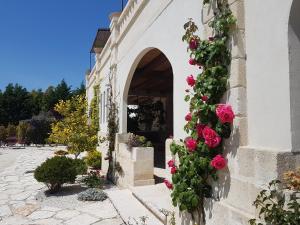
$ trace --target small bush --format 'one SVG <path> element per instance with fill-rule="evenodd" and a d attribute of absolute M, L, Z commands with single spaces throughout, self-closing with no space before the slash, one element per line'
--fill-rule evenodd
<path fill-rule="evenodd" d="M 129 148 L 136 147 L 152 147 L 152 143 L 149 141 L 143 136 L 136 135 L 132 133 L 130 133 L 129 136 L 127 144 L 128 144 Z"/>
<path fill-rule="evenodd" d="M 101 162 L 102 164 L 101 160 L 102 160 L 101 152 L 94 150 L 96 151 L 90 151 L 85 159 L 85 161 L 87 164 L 89 166 L 95 169 L 101 169 Z"/>
<path fill-rule="evenodd" d="M 102 188 L 102 181 L 100 176 L 100 172 L 98 171 L 92 171 L 90 172 L 89 172 L 87 176 L 82 179 L 81 182 L 83 182 L 87 187 L 92 188 Z"/>
<path fill-rule="evenodd" d="M 76 169 L 78 175 L 82 175 L 87 173 L 87 169 L 88 169 L 87 165 L 85 161 L 81 159 L 74 159 L 74 162 Z"/>
<path fill-rule="evenodd" d="M 75 180 L 77 175 L 77 170 L 73 159 L 65 157 L 55 156 L 55 157 L 48 159 L 39 166 L 38 166 L 34 172 L 34 177 L 37 181 L 42 182 L 46 184 L 50 192 L 50 193 L 54 193 L 58 191 L 64 183 L 74 183 Z"/>
<path fill-rule="evenodd" d="M 69 154 L 67 151 L 63 150 L 58 150 L 53 153 L 57 156 L 65 156 Z"/>
<path fill-rule="evenodd" d="M 295 171 L 288 171 L 283 175 L 284 181 L 288 189 L 298 191 L 300 191 L 300 167 Z"/>
<path fill-rule="evenodd" d="M 107 195 L 102 190 L 95 188 L 90 188 L 85 191 L 78 194 L 78 200 L 83 201 L 103 201 L 107 199 Z"/>

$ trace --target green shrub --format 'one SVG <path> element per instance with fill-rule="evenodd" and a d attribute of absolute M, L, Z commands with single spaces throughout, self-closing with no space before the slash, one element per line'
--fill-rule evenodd
<path fill-rule="evenodd" d="M 34 177 L 37 181 L 42 182 L 46 184 L 50 192 L 50 193 L 54 193 L 58 191 L 64 183 L 74 183 L 75 180 L 77 175 L 77 170 L 73 159 L 62 156 L 55 156 L 55 157 L 48 159 L 39 166 L 36 169 L 34 173 Z"/>
<path fill-rule="evenodd" d="M 101 169 L 101 161 L 102 159 L 101 152 L 94 150 L 96 151 L 90 151 L 85 159 L 85 161 L 87 164 L 89 166 L 95 169 Z"/>
<path fill-rule="evenodd" d="M 90 188 L 78 194 L 78 200 L 83 201 L 103 201 L 107 199 L 108 198 L 106 193 L 99 189 L 95 188 Z"/>
<path fill-rule="evenodd" d="M 80 181 L 83 183 L 88 187 L 91 188 L 102 188 L 103 184 L 103 183 L 100 176 L 100 172 L 98 171 L 90 171 L 87 176 L 86 176 Z"/>
<path fill-rule="evenodd" d="M 67 151 L 63 150 L 58 150 L 53 153 L 57 156 L 65 156 L 69 154 Z"/>
<path fill-rule="evenodd" d="M 151 142 L 149 141 L 143 136 L 136 135 L 132 133 L 130 133 L 129 136 L 127 144 L 128 144 L 129 148 L 136 147 L 151 147 L 153 146 Z"/>
<path fill-rule="evenodd" d="M 78 175 L 82 175 L 87 173 L 87 165 L 85 161 L 81 159 L 74 159 L 74 162 L 77 172 Z"/>

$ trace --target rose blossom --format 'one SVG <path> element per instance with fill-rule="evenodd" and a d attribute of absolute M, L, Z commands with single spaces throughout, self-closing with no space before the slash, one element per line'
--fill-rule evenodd
<path fill-rule="evenodd" d="M 193 58 L 189 59 L 189 64 L 192 65 L 196 65 L 197 63 L 198 62 L 194 59 Z"/>
<path fill-rule="evenodd" d="M 201 97 L 201 99 L 204 103 L 205 102 L 208 100 L 208 96 L 205 95 Z"/>
<path fill-rule="evenodd" d="M 205 140 L 205 143 L 208 147 L 213 148 L 217 147 L 221 141 L 221 137 L 219 136 L 218 135 L 214 130 L 207 126 L 204 128 L 202 133 Z"/>
<path fill-rule="evenodd" d="M 189 113 L 185 116 L 185 120 L 187 121 L 191 121 L 192 119 L 192 115 L 193 114 Z"/>
<path fill-rule="evenodd" d="M 171 183 L 166 179 L 165 178 L 164 182 L 168 189 L 173 189 L 173 184 Z"/>
<path fill-rule="evenodd" d="M 193 39 L 191 39 L 189 43 L 189 48 L 193 50 L 197 49 L 198 45 L 198 44 L 197 40 Z"/>
<path fill-rule="evenodd" d="M 193 87 L 195 85 L 196 81 L 193 76 L 194 75 L 191 75 L 187 77 L 186 80 L 189 86 Z"/>
<path fill-rule="evenodd" d="M 203 138 L 203 133 L 202 133 L 204 128 L 205 128 L 206 125 L 202 124 L 197 124 L 196 128 L 197 132 L 199 138 Z"/>
<path fill-rule="evenodd" d="M 197 146 L 197 141 L 192 138 L 187 138 L 185 142 L 186 146 L 187 147 L 189 152 L 194 152 Z"/>
<path fill-rule="evenodd" d="M 173 160 L 169 160 L 168 163 L 169 168 L 170 167 L 174 167 L 175 165 L 175 161 Z"/>
<path fill-rule="evenodd" d="M 218 156 L 215 156 L 211 162 L 211 166 L 217 169 L 217 170 L 221 170 L 222 169 L 226 166 L 227 162 L 226 161 L 221 155 L 216 155 Z"/>
<path fill-rule="evenodd" d="M 216 113 L 218 117 L 222 124 L 223 123 L 232 123 L 235 116 L 231 106 L 229 105 L 223 104 L 219 104 L 216 109 Z"/>
<path fill-rule="evenodd" d="M 177 172 L 177 168 L 174 166 L 172 167 L 171 168 L 171 174 L 175 174 Z"/>

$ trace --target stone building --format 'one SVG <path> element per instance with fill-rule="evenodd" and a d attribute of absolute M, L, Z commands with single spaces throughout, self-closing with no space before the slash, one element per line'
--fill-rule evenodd
<path fill-rule="evenodd" d="M 252 203 L 261 187 L 272 179 L 280 176 L 282 172 L 300 165 L 300 4 L 300 0 L 227 0 L 237 20 L 237 28 L 231 39 L 232 54 L 231 73 L 228 91 L 224 97 L 224 102 L 229 102 L 233 107 L 236 117 L 232 136 L 225 144 L 228 169 L 222 172 L 221 188 L 219 190 L 220 201 L 215 202 L 211 208 L 207 208 L 208 224 L 239 225 L 245 223 L 256 214 Z M 204 38 L 211 35 L 207 24 L 213 17 L 212 10 L 208 7 L 202 7 L 202 0 L 129 0 L 123 12 L 110 14 L 111 23 L 109 29 L 99 29 L 92 48 L 96 61 L 95 66 L 86 76 L 87 95 L 90 102 L 93 96 L 93 85 L 100 84 L 101 93 L 100 116 L 101 136 L 105 136 L 107 129 L 107 104 L 109 75 L 113 80 L 113 91 L 118 103 L 119 111 L 119 134 L 134 132 L 147 136 L 154 142 L 154 162 L 155 172 L 162 176 L 169 176 L 164 173 L 165 161 L 171 158 L 168 147 L 170 135 L 176 140 L 186 137 L 183 128 L 185 123 L 184 118 L 189 106 L 184 102 L 185 77 L 190 74 L 197 74 L 197 70 L 188 65 L 188 55 L 185 44 L 180 40 L 184 32 L 183 24 L 191 17 L 199 27 L 199 35 Z M 142 124 L 136 124 L 134 110 L 142 104 L 146 112 Z M 123 135 L 119 135 L 118 142 L 122 142 Z M 162 116 L 160 121 L 157 117 L 157 113 Z M 105 152 L 104 145 L 100 150 Z M 105 170 L 106 162 L 102 162 Z"/>

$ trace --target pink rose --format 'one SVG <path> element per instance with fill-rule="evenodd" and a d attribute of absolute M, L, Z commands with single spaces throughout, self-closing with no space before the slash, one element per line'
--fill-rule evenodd
<path fill-rule="evenodd" d="M 175 161 L 173 160 L 169 160 L 168 163 L 169 168 L 170 167 L 174 167 L 175 165 Z"/>
<path fill-rule="evenodd" d="M 194 39 L 191 39 L 189 43 L 189 48 L 193 50 L 197 49 L 198 45 L 198 41 Z"/>
<path fill-rule="evenodd" d="M 189 152 L 194 152 L 197 146 L 197 141 L 192 138 L 187 138 L 185 142 L 186 146 L 187 147 Z"/>
<path fill-rule="evenodd" d="M 219 104 L 216 109 L 216 113 L 218 117 L 222 124 L 223 123 L 232 123 L 234 118 L 235 118 L 235 116 L 233 112 L 232 107 L 229 105 L 223 104 Z"/>
<path fill-rule="evenodd" d="M 205 102 L 208 100 L 208 96 L 205 95 L 201 97 L 201 99 L 204 103 Z"/>
<path fill-rule="evenodd" d="M 187 121 L 191 121 L 192 119 L 192 115 L 193 114 L 189 113 L 185 116 L 185 120 Z"/>
<path fill-rule="evenodd" d="M 194 75 L 191 75 L 187 77 L 186 80 L 189 86 L 193 87 L 195 85 L 196 81 L 193 76 Z"/>
<path fill-rule="evenodd" d="M 202 133 L 205 140 L 205 143 L 208 147 L 213 148 L 217 147 L 220 143 L 221 141 L 221 137 L 219 136 L 218 135 L 214 130 L 207 126 L 203 129 L 203 132 Z"/>
<path fill-rule="evenodd" d="M 220 170 L 224 168 L 227 164 L 226 160 L 220 155 L 216 155 L 218 156 L 215 156 L 211 162 L 211 166 L 218 170 Z"/>
<path fill-rule="evenodd" d="M 177 168 L 174 166 L 172 167 L 171 168 L 171 174 L 175 174 L 177 172 Z"/>
<path fill-rule="evenodd" d="M 203 133 L 202 133 L 204 128 L 207 126 L 203 124 L 197 124 L 196 128 L 197 132 L 199 138 L 203 138 Z"/>
<path fill-rule="evenodd" d="M 173 184 L 171 183 L 166 179 L 165 178 L 164 182 L 168 189 L 173 189 Z"/>
<path fill-rule="evenodd" d="M 197 63 L 198 62 L 194 59 L 193 58 L 189 59 L 189 64 L 192 65 L 196 65 Z"/>

